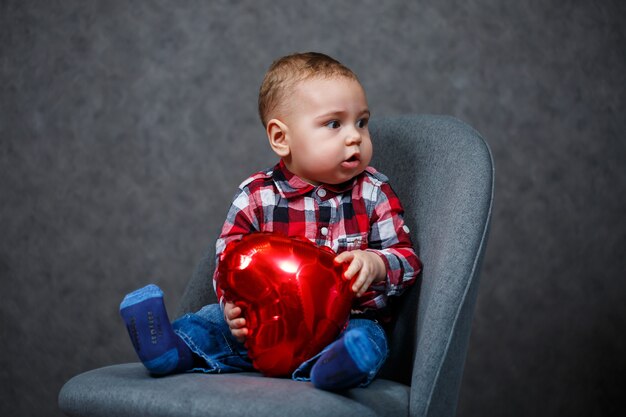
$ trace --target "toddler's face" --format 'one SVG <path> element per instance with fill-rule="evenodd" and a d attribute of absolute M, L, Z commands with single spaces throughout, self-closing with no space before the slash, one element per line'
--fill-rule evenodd
<path fill-rule="evenodd" d="M 321 183 L 338 184 L 346 181 L 361 173 L 368 166 L 372 156 L 372 145 L 368 129 L 370 113 L 364 91 L 359 82 L 345 77 L 315 78 L 298 83 L 288 103 L 289 108 L 283 120 L 287 127 L 286 135 L 289 147 L 289 155 L 284 158 L 287 168 L 292 172 L 311 184 L 317 185 Z"/>

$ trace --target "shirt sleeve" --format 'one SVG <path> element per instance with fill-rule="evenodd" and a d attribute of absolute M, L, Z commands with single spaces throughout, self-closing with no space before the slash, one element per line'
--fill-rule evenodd
<path fill-rule="evenodd" d="M 218 284 L 217 277 L 218 268 L 221 255 L 228 244 L 235 241 L 241 240 L 244 235 L 260 230 L 259 217 L 258 215 L 261 208 L 256 202 L 255 195 L 246 186 L 238 190 L 234 197 L 229 209 L 219 237 L 216 242 L 216 266 L 213 277 L 213 286 L 220 305 L 223 307 L 224 303 L 224 294 Z"/>
<path fill-rule="evenodd" d="M 382 292 L 389 296 L 399 295 L 407 288 L 414 283 L 422 267 L 421 262 L 414 251 L 408 227 L 405 223 L 403 218 L 404 210 L 398 197 L 387 182 L 383 182 L 379 188 L 372 216 L 369 237 L 369 246 L 368 250 L 379 254 L 385 263 L 387 274 L 386 281 L 372 285 L 370 289 Z"/>

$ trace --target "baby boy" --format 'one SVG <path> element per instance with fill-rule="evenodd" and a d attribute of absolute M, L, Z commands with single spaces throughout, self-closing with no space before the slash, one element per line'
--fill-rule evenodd
<path fill-rule="evenodd" d="M 413 249 L 401 204 L 385 176 L 369 166 L 373 151 L 368 126 L 370 114 L 364 90 L 353 72 L 331 57 L 318 53 L 303 53 L 286 56 L 274 62 L 265 76 L 259 95 L 259 113 L 272 149 L 281 160 L 272 168 L 252 175 L 239 186 L 216 244 L 217 260 L 229 242 L 241 239 L 244 235 L 260 231 L 305 237 L 319 245 L 329 246 L 338 254 L 334 262 L 347 264 L 346 279 L 353 279 L 352 289 L 355 294 L 351 316 L 346 328 L 335 341 L 295 370 L 292 379 L 312 381 L 317 388 L 334 390 L 369 385 L 385 361 L 387 354 L 387 340 L 381 324 L 391 319 L 388 309 L 388 297 L 399 295 L 414 282 L 421 268 L 421 264 Z M 215 289 L 220 302 L 184 316 L 170 324 L 164 308 L 161 289 L 151 284 L 125 296 L 120 308 L 139 358 L 151 373 L 160 375 L 193 370 L 211 373 L 244 371 L 253 369 L 243 344 L 249 332 L 241 308 L 224 300 L 222 292 L 214 279 Z"/>

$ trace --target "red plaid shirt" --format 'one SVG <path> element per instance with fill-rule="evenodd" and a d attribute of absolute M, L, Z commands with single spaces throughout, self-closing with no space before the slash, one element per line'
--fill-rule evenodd
<path fill-rule="evenodd" d="M 359 249 L 372 251 L 380 255 L 386 265 L 387 277 L 385 281 L 372 284 L 367 292 L 353 303 L 353 313 L 363 313 L 368 310 L 384 310 L 389 296 L 398 295 L 414 282 L 421 269 L 421 263 L 413 250 L 408 228 L 402 218 L 403 210 L 400 201 L 388 183 L 388 178 L 371 167 L 350 181 L 337 185 L 311 185 L 290 172 L 281 160 L 273 169 L 254 174 L 241 184 L 229 210 L 220 236 L 216 244 L 217 260 L 227 244 L 232 241 L 241 239 L 243 235 L 258 231 L 276 232 L 289 236 L 303 236 L 319 245 L 328 246 L 338 253 Z M 214 288 L 222 304 L 222 294 L 214 278 Z"/>

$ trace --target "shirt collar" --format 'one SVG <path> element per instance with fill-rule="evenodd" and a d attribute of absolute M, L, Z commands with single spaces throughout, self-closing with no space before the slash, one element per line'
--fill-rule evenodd
<path fill-rule="evenodd" d="M 319 186 L 315 186 L 305 181 L 288 170 L 282 158 L 279 163 L 275 165 L 272 175 L 274 181 L 280 193 L 286 198 L 290 198 L 298 196 L 303 196 L 310 193 L 314 190 L 323 188 L 327 191 L 324 200 L 345 192 L 353 188 L 357 181 L 358 176 L 343 183 L 334 185 L 330 184 L 322 184 Z"/>

